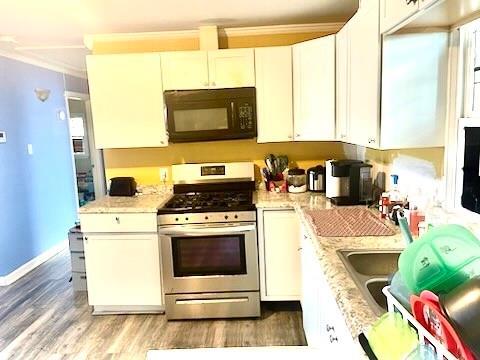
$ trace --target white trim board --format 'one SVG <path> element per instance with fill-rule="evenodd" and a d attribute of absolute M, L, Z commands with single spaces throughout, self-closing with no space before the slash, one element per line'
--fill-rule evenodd
<path fill-rule="evenodd" d="M 0 286 L 7 286 L 12 284 L 27 274 L 34 269 L 62 251 L 68 247 L 68 240 L 63 240 L 63 241 L 47 250 L 29 261 L 5 276 L 0 276 Z"/>

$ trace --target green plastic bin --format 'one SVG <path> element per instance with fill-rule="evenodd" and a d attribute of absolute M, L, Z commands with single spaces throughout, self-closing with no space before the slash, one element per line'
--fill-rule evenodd
<path fill-rule="evenodd" d="M 429 290 L 437 294 L 448 292 L 475 276 L 480 275 L 480 241 L 465 227 L 458 225 L 445 225 L 432 228 L 426 234 L 406 248 L 399 258 L 399 270 L 406 286 L 414 293 L 418 294 L 424 290 Z"/>

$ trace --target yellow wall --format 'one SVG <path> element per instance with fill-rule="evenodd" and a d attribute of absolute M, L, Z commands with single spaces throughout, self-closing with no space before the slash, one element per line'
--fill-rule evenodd
<path fill-rule="evenodd" d="M 291 161 L 290 165 L 305 168 L 320 164 L 331 158 L 343 158 L 344 154 L 341 143 L 333 142 L 280 143 L 264 144 L 257 144 L 255 140 L 235 140 L 231 141 L 172 144 L 165 148 L 114 149 L 110 150 L 105 150 L 104 154 L 106 169 L 107 179 L 117 176 L 134 176 L 140 184 L 155 184 L 160 182 L 159 169 L 168 167 L 173 164 L 207 162 L 255 161 L 256 166 L 256 178 L 260 179 L 259 169 L 264 166 L 263 160 L 269 153 L 287 155 Z M 172 180 L 169 173 L 168 181 Z"/>
<path fill-rule="evenodd" d="M 143 52 L 151 52 L 189 50 L 198 50 L 200 46 L 199 38 L 159 38 L 157 39 L 151 39 L 130 41 L 98 42 L 93 42 L 92 54 L 99 54 L 128 53 Z M 331 34 L 331 32 L 313 32 L 309 33 L 298 33 L 286 34 L 264 35 L 240 36 L 219 36 L 219 48 L 234 48 L 257 47 L 291 45 L 300 42 Z"/>
<path fill-rule="evenodd" d="M 155 184 L 160 182 L 159 169 L 168 168 L 173 164 L 195 162 L 248 161 L 254 161 L 257 165 L 257 178 L 259 178 L 259 167 L 263 167 L 263 158 L 270 153 L 288 155 L 295 165 L 304 168 L 323 163 L 325 160 L 333 158 L 342 159 L 348 157 L 371 160 L 374 165 L 374 173 L 381 170 L 389 175 L 389 169 L 394 160 L 400 156 L 409 156 L 432 163 L 439 176 L 443 175 L 443 148 L 378 151 L 335 142 L 257 144 L 255 140 L 239 140 L 204 143 L 171 144 L 166 148 L 150 148 L 105 150 L 105 161 L 106 175 L 108 179 L 115 176 L 134 176 L 139 184 Z M 94 43 L 92 53 L 99 54 L 134 52 L 147 52 L 185 50 L 199 50 L 199 38 L 164 39 L 137 41 L 117 41 L 109 43 Z M 219 37 L 219 48 L 234 48 L 288 45 L 330 34 L 317 32 L 315 33 L 302 33 L 227 37 L 223 36 Z"/>

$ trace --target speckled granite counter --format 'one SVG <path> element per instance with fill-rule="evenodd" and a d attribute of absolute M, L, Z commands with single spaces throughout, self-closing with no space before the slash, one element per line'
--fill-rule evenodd
<path fill-rule="evenodd" d="M 335 207 L 322 195 L 314 193 L 290 194 L 271 193 L 266 191 L 256 191 L 256 202 L 257 208 L 294 208 L 299 216 L 302 224 L 311 238 L 317 253 L 318 258 L 339 308 L 343 314 L 347 325 L 354 338 L 374 323 L 378 318 L 371 309 L 346 269 L 338 255 L 336 250 L 347 249 L 403 249 L 405 245 L 398 228 L 395 228 L 396 234 L 392 236 L 358 237 L 321 237 L 317 235 L 309 217 L 305 214 L 305 210 L 323 209 Z"/>
<path fill-rule="evenodd" d="M 331 208 L 332 206 L 326 198 L 324 194 L 308 192 L 295 194 L 293 193 L 277 193 L 259 190 L 254 193 L 254 202 L 257 208 L 262 208 L 266 209 L 271 208 L 292 208 L 296 206 L 310 206 L 314 208 Z"/>
<path fill-rule="evenodd" d="M 172 188 L 167 186 L 151 186 L 141 188 L 142 193 L 132 197 L 114 197 L 106 196 L 89 203 L 79 209 L 79 214 L 86 213 L 156 213 L 159 208 L 172 197 Z"/>

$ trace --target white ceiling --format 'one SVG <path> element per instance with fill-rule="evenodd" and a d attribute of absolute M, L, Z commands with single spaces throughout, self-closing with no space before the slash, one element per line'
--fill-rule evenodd
<path fill-rule="evenodd" d="M 51 58 L 58 62 L 69 62 L 73 68 L 85 65 L 77 58 L 84 56 L 83 39 L 84 34 L 113 33 L 124 33 L 196 29 L 201 25 L 217 25 L 221 27 L 233 27 L 345 21 L 352 15 L 358 6 L 358 0 L 138 0 L 44 0 L 40 1 L 24 0 L 0 0 L 0 48 L 7 45 L 1 45 L 1 36 L 12 36 L 17 44 L 6 44 L 15 48 L 20 47 L 40 57 Z"/>

